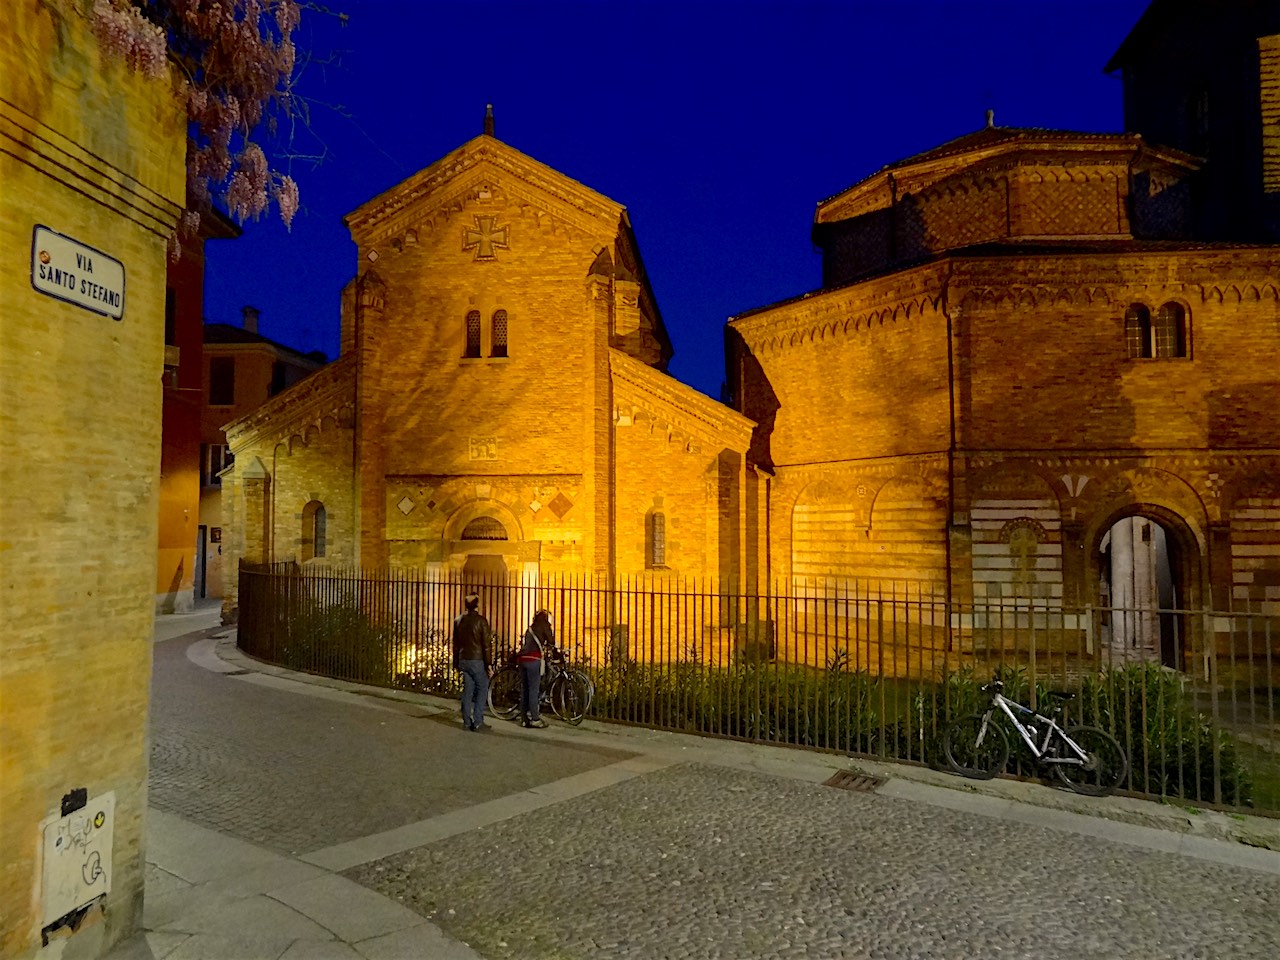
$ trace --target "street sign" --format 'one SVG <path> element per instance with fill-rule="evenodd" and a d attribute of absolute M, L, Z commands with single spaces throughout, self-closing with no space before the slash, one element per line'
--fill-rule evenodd
<path fill-rule="evenodd" d="M 42 293 L 116 320 L 122 319 L 125 300 L 125 271 L 122 263 L 102 252 L 56 232 L 43 225 L 36 225 L 33 230 L 31 276 L 32 287 Z"/>

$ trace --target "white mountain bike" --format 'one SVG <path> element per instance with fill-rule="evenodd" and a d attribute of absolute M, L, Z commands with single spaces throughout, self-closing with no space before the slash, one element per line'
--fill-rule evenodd
<path fill-rule="evenodd" d="M 1049 768 L 1072 790 L 1083 795 L 1102 796 L 1111 793 L 1125 778 L 1128 772 L 1128 760 L 1124 750 L 1115 738 L 1104 730 L 1090 726 L 1075 726 L 1065 731 L 1054 717 L 1061 714 L 1062 703 L 1075 695 L 1067 693 L 1051 693 L 1055 706 L 1049 711 L 1055 716 L 1045 716 L 1004 697 L 1002 680 L 995 679 L 980 689 L 991 698 L 985 711 L 959 719 L 950 725 L 943 736 L 946 761 L 955 772 L 974 779 L 990 779 L 1004 769 L 1009 757 L 1010 745 L 1006 730 L 1013 729 L 1038 763 Z"/>

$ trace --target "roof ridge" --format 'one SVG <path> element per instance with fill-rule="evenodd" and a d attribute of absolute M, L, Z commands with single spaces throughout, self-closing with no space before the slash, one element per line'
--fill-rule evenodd
<path fill-rule="evenodd" d="M 846 187 L 818 201 L 816 206 L 820 207 L 846 194 L 882 174 L 950 156 L 983 146 L 993 146 L 1000 143 L 1038 137 L 1049 139 L 1142 142 L 1140 134 L 1125 132 L 1082 131 L 1061 128 L 985 126 L 950 139 L 936 146 L 885 165 Z"/>

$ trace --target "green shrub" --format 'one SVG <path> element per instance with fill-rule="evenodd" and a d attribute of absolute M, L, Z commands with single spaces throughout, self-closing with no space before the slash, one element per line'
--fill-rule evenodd
<path fill-rule="evenodd" d="M 462 687 L 462 675 L 453 667 L 451 638 L 438 629 L 428 629 L 425 634 L 414 640 L 404 640 L 397 643 L 392 662 L 397 666 L 394 685 L 398 688 L 445 696 L 454 696 L 460 694 Z M 503 661 L 499 652 L 494 654 L 498 657 L 494 666 L 501 666 Z"/>
<path fill-rule="evenodd" d="M 595 671 L 596 695 L 592 715 L 668 729 L 692 731 L 823 748 L 867 752 L 881 726 L 874 706 L 876 681 L 861 673 L 759 665 L 744 660 L 724 669 L 710 670 L 691 659 L 666 666 L 624 664 Z"/>
<path fill-rule="evenodd" d="M 295 609 L 288 625 L 287 640 L 281 653 L 284 666 L 337 678 L 378 685 L 389 685 L 392 678 L 392 637 L 389 628 L 373 624 L 352 600 L 325 604 L 303 600 Z"/>
<path fill-rule="evenodd" d="M 1182 676 L 1150 663 L 1108 670 L 1098 676 L 1085 678 L 1081 695 L 1080 721 L 1112 731 L 1130 756 L 1132 790 L 1171 797 L 1244 806 L 1252 804 L 1252 779 L 1233 736 L 1196 709 Z M 1215 781 L 1221 784 L 1221 796 L 1215 792 Z"/>

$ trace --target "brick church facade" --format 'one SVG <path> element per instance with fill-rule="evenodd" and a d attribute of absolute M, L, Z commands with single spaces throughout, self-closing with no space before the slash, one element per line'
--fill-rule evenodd
<path fill-rule="evenodd" d="M 1280 6 L 1236 0 L 1208 13 L 1200 4 L 1155 0 L 1107 68 L 1124 74 L 1127 135 L 997 127 L 989 113 L 986 127 L 886 168 L 818 205 L 812 237 L 823 254 L 823 289 L 730 319 L 728 333 L 729 376 L 736 408 L 758 423 L 748 460 L 769 473 L 769 569 L 798 586 L 810 578 L 882 579 L 894 591 L 946 598 L 976 612 L 1031 606 L 1060 613 L 1059 626 L 1085 623 L 1066 613 L 1100 606 L 1280 610 L 1280 246 L 1280 166 Z M 1186 670 L 1203 647 L 1191 617 L 1143 626 L 1113 624 L 1103 641 Z"/>
<path fill-rule="evenodd" d="M 671 350 L 624 208 L 484 133 L 346 218 L 359 250 L 359 273 L 344 292 L 341 359 L 226 430 L 237 460 L 223 488 L 231 558 L 408 567 L 497 577 L 528 586 L 561 572 L 657 579 L 672 573 L 714 577 L 727 591 L 764 583 L 836 595 L 851 583 L 987 609 L 1030 604 L 1057 612 L 1109 605 L 1280 611 L 1280 254 L 1265 218 L 1233 240 L 1208 232 L 1205 195 L 1219 196 L 1226 162 L 1141 136 L 1000 127 L 991 118 L 977 131 L 890 166 L 817 205 L 812 237 L 824 255 L 822 289 L 731 318 L 725 330 L 730 406 L 701 395 L 664 374 Z M 1256 67 L 1252 106 L 1262 129 L 1259 195 L 1274 199 L 1271 153 L 1280 140 L 1280 26 L 1265 22 L 1268 7 L 1239 0 Z M 1149 75 L 1142 39 L 1186 28 L 1187 6 L 1155 2 L 1113 62 L 1129 89 Z M 1190 668 L 1193 646 L 1160 627 L 1120 639 L 1177 668 Z M 1158 104 L 1135 95 L 1131 125 L 1160 129 Z M 1167 108 L 1183 112 L 1206 95 L 1198 88 Z"/>
<path fill-rule="evenodd" d="M 1120 521 L 1140 516 L 1139 540 L 1166 536 L 1169 584 L 1162 606 L 1224 606 L 1234 599 L 1280 600 L 1280 334 L 1279 250 L 1275 247 L 1207 244 L 1184 240 L 1193 158 L 1128 135 L 1097 135 L 989 127 L 889 168 L 819 205 L 814 231 L 830 286 L 803 298 L 750 312 L 730 321 L 730 375 L 737 407 L 759 424 L 749 458 L 770 471 L 771 569 L 795 579 L 829 577 L 881 579 L 964 604 L 1038 604 L 1047 609 L 1124 603 L 1108 555 Z"/>
<path fill-rule="evenodd" d="M 359 251 L 360 272 L 344 291 L 340 359 L 226 429 L 236 466 L 222 486 L 232 572 L 237 558 L 409 568 L 530 586 L 554 574 L 648 577 L 683 573 L 732 577 L 745 565 L 743 490 L 752 422 L 665 374 L 672 350 L 623 207 L 495 139 L 488 119 L 485 133 L 349 215 L 347 222 Z"/>

